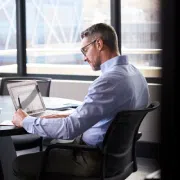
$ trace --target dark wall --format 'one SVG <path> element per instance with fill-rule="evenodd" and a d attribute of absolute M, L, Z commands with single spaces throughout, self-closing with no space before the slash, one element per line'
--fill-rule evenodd
<path fill-rule="evenodd" d="M 178 46 L 180 42 L 180 28 L 178 27 L 180 24 L 180 12 L 178 4 L 177 5 L 178 0 L 161 0 L 162 14 L 162 24 L 161 28 L 162 34 L 162 47 L 163 51 L 162 56 L 163 75 L 162 82 L 162 102 L 161 125 L 162 123 L 161 132 L 161 160 L 160 164 L 161 166 L 162 172 L 161 176 L 163 180 L 171 180 L 178 179 L 179 174 L 178 159 L 179 154 L 178 150 L 177 145 L 180 140 L 178 138 L 179 127 L 177 121 L 179 121 L 179 115 L 178 111 L 179 105 L 178 101 L 180 92 L 178 88 L 179 81 L 178 74 L 178 67 L 177 63 L 180 59 L 180 50 Z"/>

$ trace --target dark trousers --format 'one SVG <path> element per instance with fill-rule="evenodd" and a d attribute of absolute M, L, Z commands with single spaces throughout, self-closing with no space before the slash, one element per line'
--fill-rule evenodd
<path fill-rule="evenodd" d="M 95 152 L 84 152 L 86 151 L 79 152 L 75 152 L 75 153 L 71 150 L 63 150 L 55 149 L 50 153 L 49 157 L 46 171 L 51 174 L 52 173 L 56 173 L 64 175 L 87 176 L 95 176 L 99 177 L 100 171 L 100 155 Z M 17 179 L 27 180 L 36 179 L 39 173 L 43 156 L 44 152 L 38 152 L 36 153 L 28 154 L 19 156 L 16 158 L 11 158 L 9 163 L 13 164 L 12 165 L 7 167 L 8 168 L 13 167 L 8 171 L 12 174 L 12 168 L 13 170 L 15 175 L 12 180 L 14 180 L 16 175 Z M 79 137 L 73 142 L 76 144 L 81 144 L 82 142 Z M 4 146 L 0 144 L 1 148 L 2 147 Z M 3 171 L 7 173 L 7 170 Z"/>
<path fill-rule="evenodd" d="M 17 157 L 16 154 L 12 140 L 10 136 L 6 137 L 0 137 L 0 164 L 1 162 L 0 169 L 1 167 L 0 173 L 1 173 L 0 177 L 3 178 L 5 179 L 3 180 L 16 180 L 18 179 L 14 176 L 12 167 L 12 163 L 15 159 Z"/>

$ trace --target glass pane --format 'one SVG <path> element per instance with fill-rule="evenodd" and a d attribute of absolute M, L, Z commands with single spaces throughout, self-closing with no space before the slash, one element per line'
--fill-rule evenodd
<path fill-rule="evenodd" d="M 78 71 L 77 67 L 81 69 L 82 65 L 91 71 L 88 65 L 83 61 L 83 57 L 80 51 L 80 41 L 81 43 L 80 35 L 81 31 L 93 24 L 99 22 L 105 22 L 110 24 L 110 0 L 93 0 L 89 1 L 85 0 L 26 0 L 26 9 L 27 49 L 27 73 L 62 74 L 86 74 L 87 70 L 82 70 Z"/>
<path fill-rule="evenodd" d="M 16 52 L 16 12 L 15 1 L 13 0 L 2 0 L 0 4 L 0 73 L 17 73 L 17 67 L 16 63 L 17 59 Z"/>
<path fill-rule="evenodd" d="M 124 54 L 128 54 L 129 58 L 130 61 L 136 65 L 141 66 L 152 66 L 161 67 L 160 56 L 161 49 L 160 44 L 161 35 L 160 34 L 160 1 L 158 0 L 122 0 L 121 3 L 122 9 L 121 7 L 122 17 L 122 53 Z"/>

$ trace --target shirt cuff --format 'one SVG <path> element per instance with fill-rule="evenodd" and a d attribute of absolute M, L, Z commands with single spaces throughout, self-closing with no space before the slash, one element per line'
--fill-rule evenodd
<path fill-rule="evenodd" d="M 35 121 L 37 118 L 37 117 L 28 116 L 24 118 L 22 125 L 25 130 L 30 133 L 33 133 L 34 131 L 33 125 Z"/>

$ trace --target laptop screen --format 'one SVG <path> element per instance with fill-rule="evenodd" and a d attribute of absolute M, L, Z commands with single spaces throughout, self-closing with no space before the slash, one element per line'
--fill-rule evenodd
<path fill-rule="evenodd" d="M 25 112 L 29 114 L 29 115 L 34 114 L 40 113 L 45 111 L 45 105 L 40 92 L 38 86 L 37 82 L 34 80 L 25 80 L 27 81 L 20 82 L 8 83 L 7 86 L 8 90 L 14 105 L 15 109 L 22 108 Z"/>

